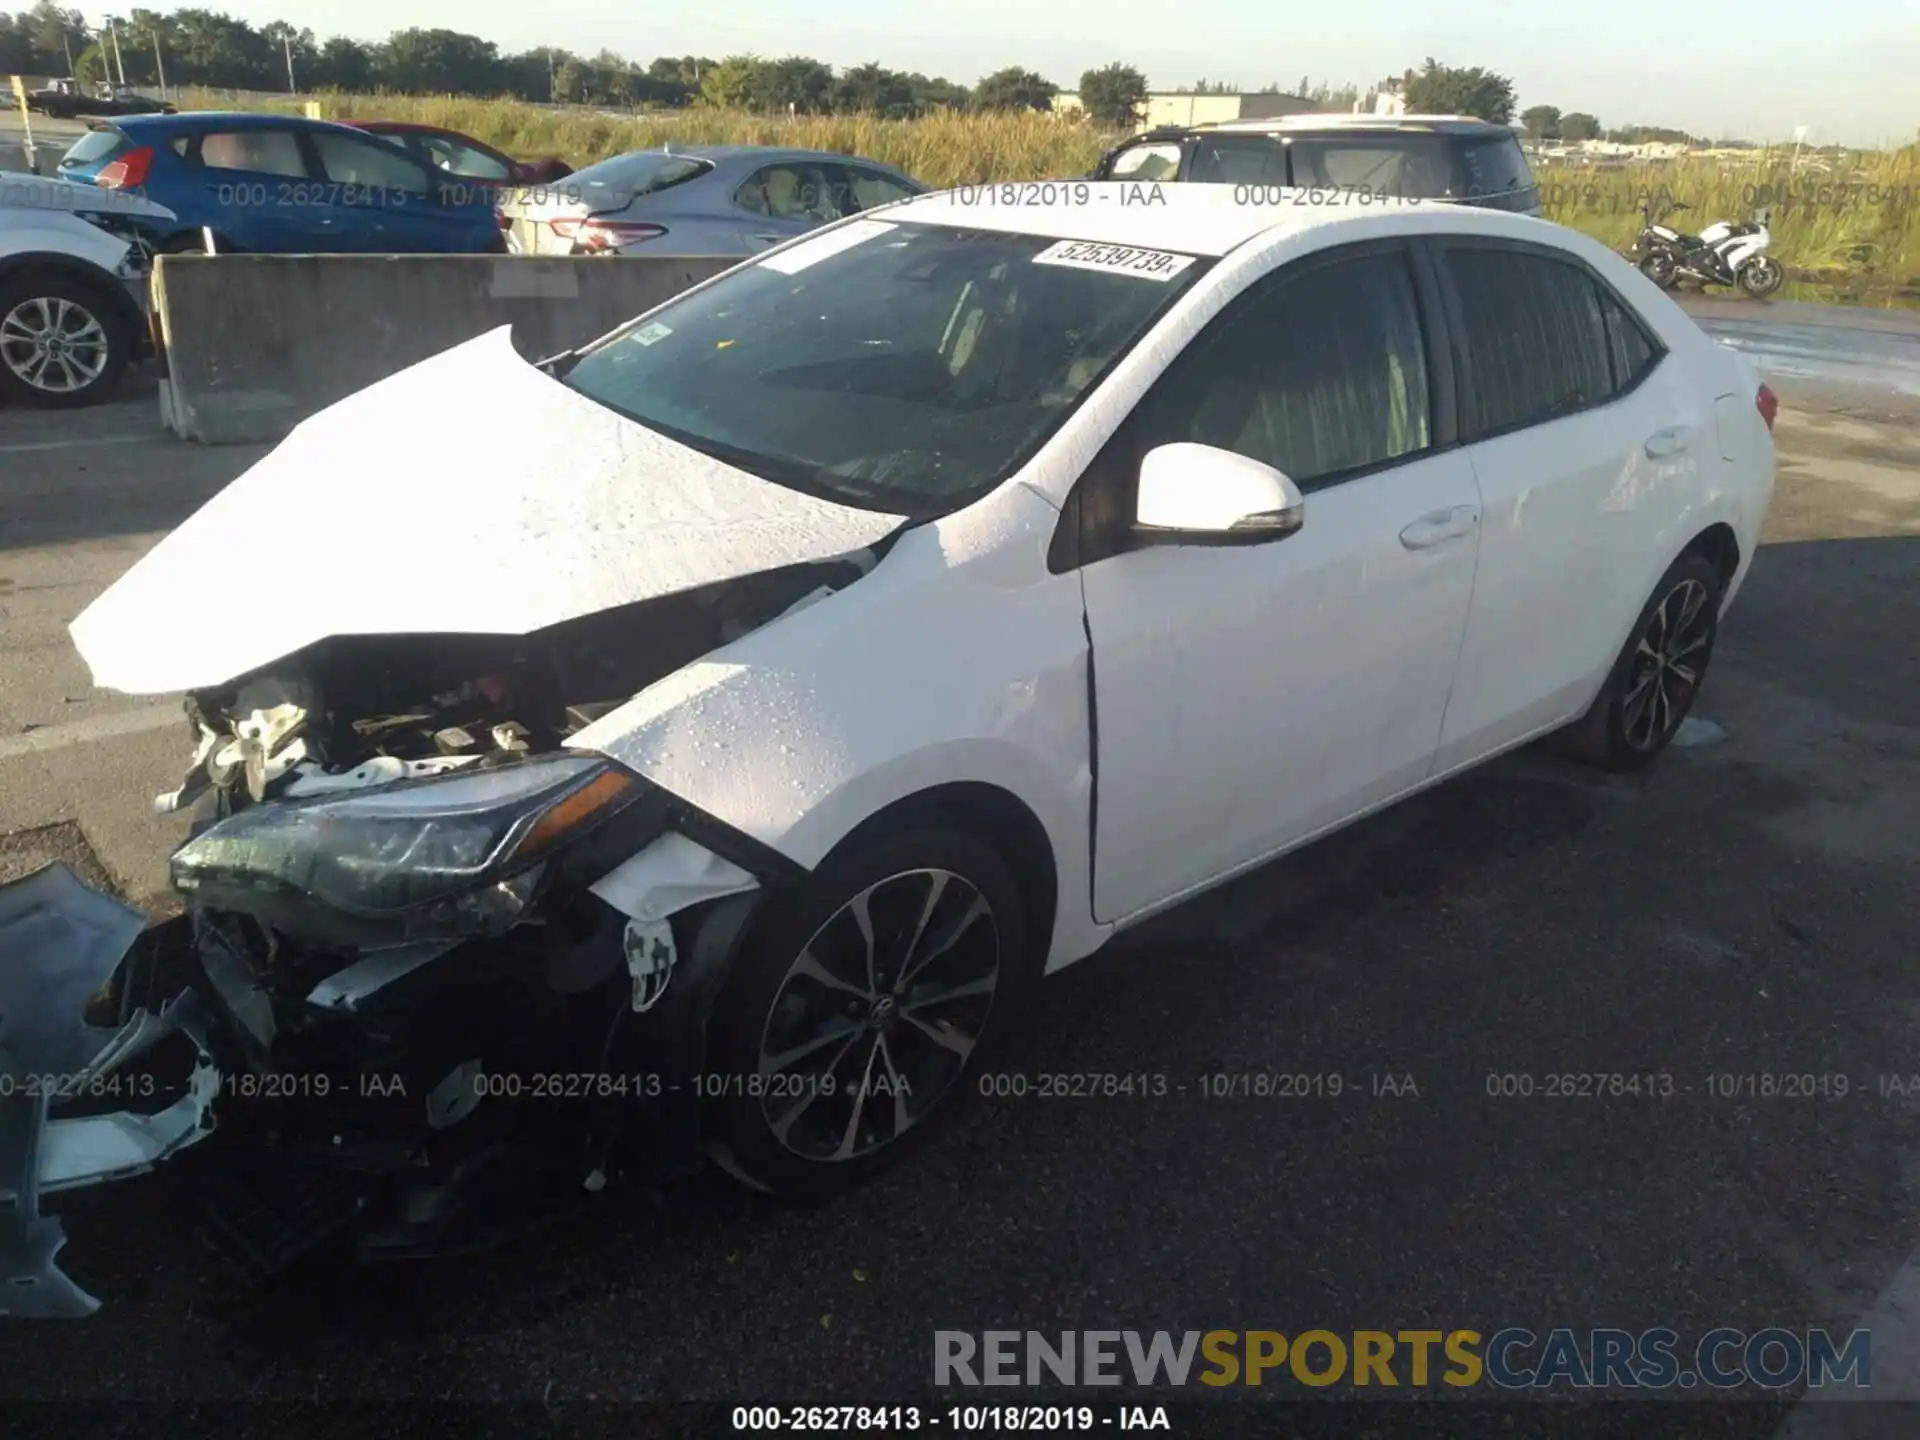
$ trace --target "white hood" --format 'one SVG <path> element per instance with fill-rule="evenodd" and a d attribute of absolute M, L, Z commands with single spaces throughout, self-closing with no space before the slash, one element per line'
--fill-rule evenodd
<path fill-rule="evenodd" d="M 331 636 L 412 633 L 527 633 L 573 618 L 755 572 L 837 557 L 876 542 L 905 522 L 903 517 L 837 505 L 756 478 L 652 432 L 573 391 L 519 358 L 504 326 L 390 377 L 314 416 L 157 545 L 74 621 L 70 630 L 98 685 L 135 694 L 215 687 Z"/>

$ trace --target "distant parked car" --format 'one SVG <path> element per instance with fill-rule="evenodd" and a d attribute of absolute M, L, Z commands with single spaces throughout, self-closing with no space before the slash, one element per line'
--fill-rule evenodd
<path fill-rule="evenodd" d="M 1291 188 L 1316 189 L 1380 201 L 1432 199 L 1540 215 L 1540 194 L 1515 130 L 1467 116 L 1330 114 L 1309 113 L 1264 119 L 1160 127 L 1129 139 L 1105 156 L 1090 178 L 1152 182 L 1223 183 L 1253 191 Z"/>
<path fill-rule="evenodd" d="M 52 118 L 75 118 L 79 116 L 114 116 L 153 113 L 176 113 L 176 107 L 168 102 L 143 96 L 128 86 L 116 86 L 104 81 L 95 84 L 90 94 L 83 92 L 77 79 L 56 79 L 50 86 L 29 92 L 27 96 L 28 107 Z"/>
<path fill-rule="evenodd" d="M 928 187 L 899 170 L 871 160 L 828 152 L 767 147 L 702 146 L 626 153 L 576 171 L 550 192 L 519 193 L 502 202 L 501 221 L 510 251 L 526 254 L 616 253 L 643 244 L 684 254 L 745 256 L 775 246 L 820 225 L 927 191 Z"/>
<path fill-rule="evenodd" d="M 267 253 L 477 253 L 503 250 L 491 189 L 456 183 L 388 142 L 349 126 L 288 116 L 250 113 L 192 112 L 183 115 L 134 117 L 95 124 L 59 161 L 59 176 L 108 188 L 137 190 L 171 210 L 178 219 L 154 241 L 161 251 L 199 250 L 204 229 L 212 231 L 219 250 Z"/>
<path fill-rule="evenodd" d="M 111 398 L 129 362 L 147 347 L 146 298 L 150 255 L 143 238 L 143 227 L 171 222 L 172 216 L 162 207 L 140 197 L 103 192 L 93 187 L 34 175 L 0 172 L 0 396 L 60 407 L 79 407 Z"/>
<path fill-rule="evenodd" d="M 353 127 L 382 136 L 397 144 L 422 163 L 447 174 L 494 185 L 533 186 L 551 184 L 573 173 L 571 166 L 555 155 L 535 160 L 517 160 L 473 137 L 439 127 L 400 121 L 354 121 Z"/>

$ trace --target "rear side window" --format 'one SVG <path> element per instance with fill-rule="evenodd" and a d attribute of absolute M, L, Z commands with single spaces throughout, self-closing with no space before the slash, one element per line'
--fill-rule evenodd
<path fill-rule="evenodd" d="M 1461 147 L 1464 195 L 1468 198 L 1483 198 L 1531 188 L 1534 183 L 1523 152 L 1515 138 L 1507 137 L 1502 139 L 1471 141 Z"/>
<path fill-rule="evenodd" d="M 1461 323 L 1455 341 L 1464 441 L 1544 421 L 1602 402 L 1613 393 L 1610 342 L 1597 288 L 1584 269 L 1528 251 L 1447 245 L 1440 256 L 1459 302 Z"/>
<path fill-rule="evenodd" d="M 1113 179 L 1133 179 L 1146 182 L 1169 181 L 1177 179 L 1180 163 L 1180 148 L 1177 143 L 1136 145 L 1123 150 L 1114 158 L 1109 177 Z"/>
<path fill-rule="evenodd" d="M 863 211 L 905 199 L 918 192 L 893 176 L 861 166 L 846 165 L 839 168 L 853 199 L 852 209 Z"/>
<path fill-rule="evenodd" d="M 1193 182 L 1250 185 L 1284 186 L 1288 183 L 1286 149 L 1279 141 L 1264 137 L 1230 138 L 1201 138 L 1195 141 L 1187 179 Z"/>
<path fill-rule="evenodd" d="M 1182 440 L 1228 449 L 1276 467 L 1304 488 L 1425 450 L 1431 444 L 1428 378 L 1415 286 L 1406 253 L 1394 250 L 1332 261 L 1298 274 L 1284 272 L 1240 298 L 1154 391 L 1142 409 L 1141 450 Z"/>
<path fill-rule="evenodd" d="M 1616 393 L 1631 389 L 1657 362 L 1663 352 L 1653 341 L 1642 324 L 1609 289 L 1600 285 L 1599 294 L 1608 336 L 1613 368 L 1614 386 Z"/>
<path fill-rule="evenodd" d="M 308 171 L 296 136 L 290 130 L 259 129 L 231 132 L 208 132 L 201 137 L 200 162 L 204 168 L 262 173 L 280 176 L 304 178 Z"/>
<path fill-rule="evenodd" d="M 109 127 L 92 130 L 82 137 L 68 150 L 63 158 L 65 163 L 73 165 L 83 165 L 107 160 L 129 144 L 121 131 Z"/>

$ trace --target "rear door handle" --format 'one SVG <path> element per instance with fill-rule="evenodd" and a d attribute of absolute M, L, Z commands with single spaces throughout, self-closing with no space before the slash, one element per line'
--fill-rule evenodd
<path fill-rule="evenodd" d="M 1688 432 L 1682 427 L 1671 427 L 1658 431 L 1644 441 L 1644 452 L 1650 458 L 1665 458 L 1686 449 L 1689 442 Z"/>
<path fill-rule="evenodd" d="M 1402 529 L 1399 537 L 1403 546 L 1410 550 L 1425 549 L 1472 533 L 1478 521 L 1478 508 L 1470 505 L 1461 505 L 1435 511 L 1421 517 Z"/>
<path fill-rule="evenodd" d="M 790 237 L 774 233 L 757 233 L 754 238 L 770 244 L 777 244 Z"/>

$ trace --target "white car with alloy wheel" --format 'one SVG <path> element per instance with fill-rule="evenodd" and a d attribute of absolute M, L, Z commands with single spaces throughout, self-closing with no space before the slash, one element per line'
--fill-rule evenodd
<path fill-rule="evenodd" d="M 0 1045 L 23 1069 L 109 1077 L 172 1046 L 171 1108 L 138 1116 L 52 1113 L 0 1196 L 91 1184 L 190 1148 L 220 1233 L 263 1271 L 347 1228 L 364 1254 L 431 1254 L 635 1167 L 678 1174 L 709 1156 L 755 1187 L 809 1197 L 873 1174 L 931 1133 L 1040 980 L 1157 912 L 1538 736 L 1618 772 L 1653 762 L 1696 702 L 1722 615 L 1752 565 L 1772 488 L 1774 399 L 1746 359 L 1713 342 L 1634 267 L 1579 233 L 1520 215 L 1444 204 L 1238 203 L 1232 186 L 1055 186 L 1057 203 L 990 209 L 959 193 L 916 198 L 819 230 L 687 291 L 597 342 L 534 366 L 498 330 L 406 370 L 317 415 L 134 565 L 71 628 L 98 684 L 130 693 L 186 692 L 192 769 L 159 806 L 195 816 L 171 869 L 187 916 L 149 932 L 57 870 L 0 890 Z M 93 1304 L 52 1266 L 46 1232 L 13 1303 L 78 1314 Z M 443 413 L 514 416 L 512 445 L 488 428 L 418 424 Z"/>
<path fill-rule="evenodd" d="M 147 347 L 147 289 L 151 258 L 145 227 L 174 219 L 172 211 L 141 196 L 26 173 L 0 172 L 0 398 L 63 407 L 90 405 L 112 397 L 128 364 Z"/>

